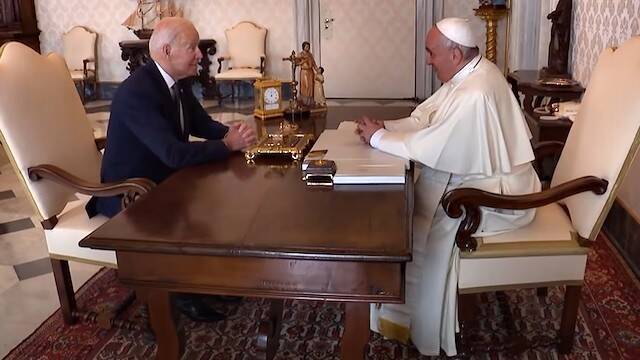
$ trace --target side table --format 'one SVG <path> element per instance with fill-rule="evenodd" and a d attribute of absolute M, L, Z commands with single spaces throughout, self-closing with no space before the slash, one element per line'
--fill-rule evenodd
<path fill-rule="evenodd" d="M 507 80 L 511 86 L 516 99 L 520 102 L 520 92 L 525 96 L 522 105 L 526 113 L 533 113 L 533 108 L 540 106 L 544 97 L 549 97 L 559 101 L 579 100 L 586 89 L 579 85 L 565 86 L 556 86 L 539 84 L 540 74 L 539 70 L 518 70 L 507 74 Z"/>

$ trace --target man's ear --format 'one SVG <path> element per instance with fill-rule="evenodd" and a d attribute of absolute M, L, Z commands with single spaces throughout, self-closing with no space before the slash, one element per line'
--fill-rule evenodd
<path fill-rule="evenodd" d="M 162 52 L 163 56 L 168 57 L 170 56 L 171 52 L 171 46 L 168 44 L 166 44 L 162 46 Z"/>
<path fill-rule="evenodd" d="M 464 58 L 464 55 L 462 51 L 459 47 L 455 47 L 452 52 L 452 58 L 453 62 L 456 66 L 463 62 Z"/>

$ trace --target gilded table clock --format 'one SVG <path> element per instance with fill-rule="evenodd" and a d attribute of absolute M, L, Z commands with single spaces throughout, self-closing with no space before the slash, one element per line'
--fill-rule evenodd
<path fill-rule="evenodd" d="M 255 103 L 254 116 L 264 119 L 274 117 L 279 117 L 283 115 L 281 82 L 278 80 L 266 79 L 268 80 L 257 80 L 254 84 L 254 95 Z"/>

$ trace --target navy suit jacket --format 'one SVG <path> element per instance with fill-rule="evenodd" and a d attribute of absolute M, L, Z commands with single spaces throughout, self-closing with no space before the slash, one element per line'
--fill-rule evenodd
<path fill-rule="evenodd" d="M 120 181 L 134 177 L 144 177 L 160 183 L 175 171 L 185 167 L 228 158 L 230 151 L 222 141 L 229 128 L 211 119 L 193 94 L 189 80 L 179 81 L 185 131 L 181 132 L 178 109 L 168 87 L 156 65 L 152 60 L 145 65 L 139 68 L 119 86 L 112 103 L 105 150 L 102 162 L 101 177 L 102 182 Z M 121 210 L 121 196 L 103 198 L 93 197 L 86 206 L 89 217 L 99 213 L 111 217 Z M 188 134 L 211 140 L 200 142 L 188 142 Z"/>

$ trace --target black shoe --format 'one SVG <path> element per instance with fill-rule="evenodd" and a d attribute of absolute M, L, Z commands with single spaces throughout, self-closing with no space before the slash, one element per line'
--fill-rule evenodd
<path fill-rule="evenodd" d="M 176 306 L 181 312 L 192 320 L 198 322 L 213 322 L 223 320 L 227 317 L 226 316 L 216 311 L 203 302 L 200 296 L 188 294 L 180 294 L 175 296 L 175 302 Z"/>

